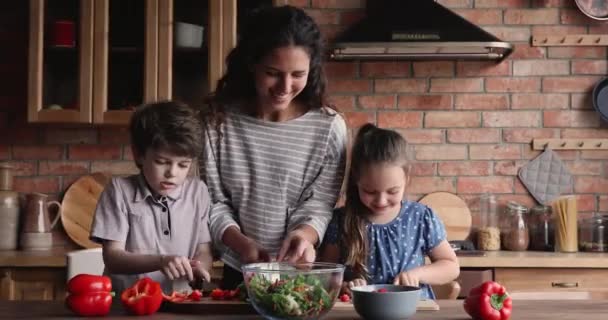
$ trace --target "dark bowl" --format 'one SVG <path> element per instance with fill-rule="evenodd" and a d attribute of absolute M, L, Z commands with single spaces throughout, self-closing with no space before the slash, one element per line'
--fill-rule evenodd
<path fill-rule="evenodd" d="M 387 320 L 400 319 L 407 319 L 415 314 L 420 295 L 420 287 L 389 285 L 367 285 L 352 288 L 353 298 L 353 303 L 356 311 L 363 319 L 383 319 Z M 387 290 L 384 292 L 378 292 L 378 290 Z"/>

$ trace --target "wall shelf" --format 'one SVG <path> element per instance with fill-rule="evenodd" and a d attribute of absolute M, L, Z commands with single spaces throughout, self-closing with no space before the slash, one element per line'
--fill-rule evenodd
<path fill-rule="evenodd" d="M 532 36 L 532 46 L 608 46 L 608 34 L 576 34 L 572 35 L 546 36 L 547 35 L 540 36 Z"/>
<path fill-rule="evenodd" d="M 555 138 L 553 139 L 533 139 L 533 150 L 543 150 L 549 148 L 555 150 L 608 150 L 608 139 L 563 139 Z"/>

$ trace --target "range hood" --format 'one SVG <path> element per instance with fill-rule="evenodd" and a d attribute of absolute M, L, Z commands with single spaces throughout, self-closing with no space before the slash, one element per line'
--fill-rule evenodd
<path fill-rule="evenodd" d="M 336 38 L 331 48 L 331 58 L 338 60 L 363 59 L 408 59 L 417 60 L 444 59 L 503 60 L 513 51 L 513 47 L 510 43 L 504 42 L 441 5 L 432 0 L 367 0 L 366 10 L 367 16 L 361 21 L 348 29 Z"/>

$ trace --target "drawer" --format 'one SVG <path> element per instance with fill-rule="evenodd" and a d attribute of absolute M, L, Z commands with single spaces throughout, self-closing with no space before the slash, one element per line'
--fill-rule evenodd
<path fill-rule="evenodd" d="M 495 280 L 505 286 L 510 292 L 521 291 L 566 291 L 588 289 L 603 289 L 608 287 L 608 269 L 596 269 L 574 268 L 570 269 L 556 268 L 496 268 L 494 274 Z"/>
<path fill-rule="evenodd" d="M 458 298 L 466 298 L 469 293 L 471 289 L 487 281 L 493 280 L 493 276 L 492 269 L 461 269 L 459 277 L 455 280 L 460 284 L 461 289 Z"/>

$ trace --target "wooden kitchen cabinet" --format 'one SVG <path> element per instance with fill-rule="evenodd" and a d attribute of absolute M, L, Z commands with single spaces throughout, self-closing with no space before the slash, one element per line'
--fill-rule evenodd
<path fill-rule="evenodd" d="M 33 267 L 35 268 L 0 268 L 0 300 L 63 300 L 65 297 L 65 291 L 66 275 L 65 268 Z"/>
<path fill-rule="evenodd" d="M 510 292 L 531 291 L 592 291 L 608 288 L 608 269 L 564 268 L 496 268 L 494 271 L 495 280 L 507 287 Z"/>
<path fill-rule="evenodd" d="M 248 11 L 262 5 L 284 5 L 286 0 L 43 0 L 30 0 L 30 23 L 28 73 L 28 122 L 54 123 L 128 124 L 133 108 L 142 103 L 170 99 L 180 100 L 198 107 L 207 94 L 214 89 L 217 81 L 225 71 L 224 60 L 229 51 L 236 43 L 239 19 Z M 175 45 L 174 22 L 184 22 L 204 27 L 203 43 L 200 47 L 180 47 Z M 73 21 L 75 30 L 75 46 L 56 46 L 53 42 L 55 21 Z"/>

